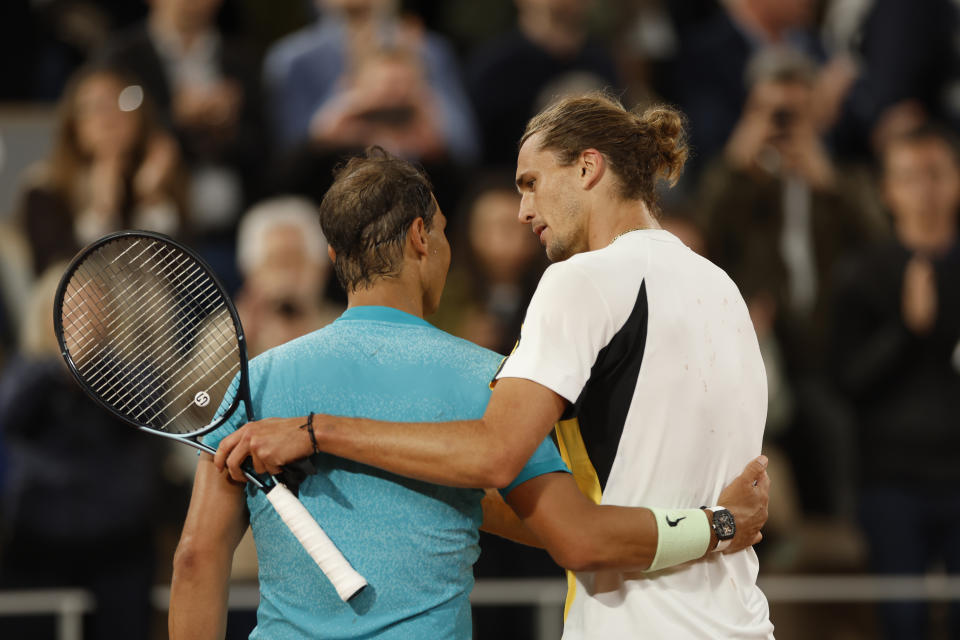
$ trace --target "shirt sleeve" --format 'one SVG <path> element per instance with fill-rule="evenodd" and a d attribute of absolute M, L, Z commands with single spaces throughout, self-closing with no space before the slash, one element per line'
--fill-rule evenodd
<path fill-rule="evenodd" d="M 201 441 L 206 445 L 214 449 L 218 447 L 220 442 L 226 437 L 235 431 L 241 426 L 246 423 L 246 413 L 241 404 L 238 404 L 227 420 L 213 431 L 201 437 Z M 239 379 L 239 373 L 231 383 L 226 394 L 217 411 L 216 415 L 219 419 L 231 406 L 238 391 Z"/>
<path fill-rule="evenodd" d="M 587 381 L 599 353 L 615 333 L 608 305 L 596 286 L 579 266 L 568 262 L 553 265 L 545 272 L 530 303 L 525 317 L 520 339 L 513 352 L 502 365 L 495 378 L 524 378 L 545 386 L 572 403 L 576 402 Z"/>
<path fill-rule="evenodd" d="M 541 443 L 518 475 L 507 487 L 500 489 L 501 495 L 505 497 L 514 489 L 528 480 L 552 472 L 570 472 L 560 456 L 556 446 L 548 435 Z"/>

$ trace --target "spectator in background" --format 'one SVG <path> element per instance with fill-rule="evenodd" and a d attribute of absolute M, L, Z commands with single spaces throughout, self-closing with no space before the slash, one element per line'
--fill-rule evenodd
<path fill-rule="evenodd" d="M 725 0 L 720 10 L 713 12 L 712 16 L 679 29 L 677 34 L 679 46 L 674 58 L 662 66 L 656 85 L 665 99 L 675 104 L 688 116 L 690 123 L 690 143 L 700 161 L 688 168 L 688 175 L 692 177 L 708 162 L 720 154 L 744 109 L 748 90 L 744 82 L 748 62 L 758 53 L 769 47 L 781 47 L 799 51 L 817 59 L 822 57 L 822 47 L 810 28 L 814 18 L 815 0 Z"/>
<path fill-rule="evenodd" d="M 960 468 L 957 463 L 960 439 L 956 416 L 960 415 L 960 252 L 957 230 L 960 207 L 960 150 L 953 135 L 930 125 L 892 139 L 883 154 L 883 193 L 893 217 L 895 238 L 855 257 L 839 272 L 833 346 L 838 383 L 855 407 L 859 430 L 859 463 L 861 471 L 860 516 L 869 544 L 872 570 L 884 574 L 920 575 L 942 562 L 950 574 L 960 573 Z M 881 611 L 885 637 L 894 640 L 932 637 L 924 602 L 883 604 Z M 960 605 L 950 604 L 950 638 L 960 637 Z"/>
<path fill-rule="evenodd" d="M 512 175 L 495 173 L 481 178 L 473 194 L 468 197 L 457 231 L 459 249 L 456 253 L 438 313 L 430 319 L 442 329 L 499 353 L 509 353 L 518 335 L 523 315 L 545 265 L 535 236 L 516 220 L 521 200 L 513 183 Z"/>
<path fill-rule="evenodd" d="M 187 220 L 184 193 L 185 177 L 182 171 L 177 143 L 160 128 L 154 115 L 150 97 L 134 79 L 112 67 L 101 65 L 84 68 L 72 78 L 61 101 L 54 147 L 49 159 L 29 172 L 24 184 L 19 213 L 19 221 L 32 251 L 34 273 L 39 274 L 55 261 L 72 258 L 79 248 L 108 232 L 133 227 L 181 236 L 186 230 Z"/>
<path fill-rule="evenodd" d="M 701 191 L 709 256 L 743 286 L 772 298 L 776 305 L 777 322 L 786 332 L 780 337 L 795 368 L 814 369 L 820 367 L 827 323 L 831 271 L 839 256 L 884 234 L 884 224 L 868 193 L 866 176 L 837 166 L 830 157 L 812 118 L 816 68 L 809 59 L 788 50 L 769 50 L 754 59 L 749 70 L 750 96 L 721 156 L 707 169 Z"/>
<path fill-rule="evenodd" d="M 150 10 L 146 21 L 119 34 L 106 46 L 103 56 L 112 63 L 126 69 L 140 79 L 147 93 L 154 97 L 163 121 L 179 140 L 191 177 L 189 200 L 196 234 L 231 244 L 236 222 L 247 203 L 258 197 L 257 186 L 265 161 L 266 143 L 264 133 L 258 61 L 251 58 L 247 49 L 223 38 L 216 28 L 215 19 L 222 0 L 150 0 Z M 214 267 L 223 267 L 213 258 Z"/>
<path fill-rule="evenodd" d="M 452 211 L 465 180 L 464 165 L 475 158 L 474 138 L 468 104 L 453 101 L 450 87 L 438 84 L 438 79 L 448 76 L 432 69 L 430 39 L 400 20 L 387 0 L 338 0 L 333 27 L 340 30 L 338 40 L 322 40 L 288 65 L 289 95 L 275 94 L 276 105 L 296 105 L 302 98 L 292 94 L 319 90 L 306 69 L 298 76 L 299 65 L 314 65 L 314 52 L 329 52 L 333 46 L 344 47 L 334 59 L 344 61 L 334 84 L 311 104 L 302 143 L 283 154 L 273 171 L 272 190 L 279 193 L 296 193 L 318 202 L 331 184 L 333 170 L 347 156 L 353 155 L 372 145 L 381 146 L 402 157 L 419 162 L 433 177 L 439 204 Z M 293 55 L 289 50 L 306 44 L 301 37 L 279 45 L 272 55 L 273 65 Z M 325 20 L 317 29 L 326 34 Z"/>
<path fill-rule="evenodd" d="M 332 266 L 327 251 L 327 243 L 321 230 L 316 206 L 308 200 L 292 197 L 280 197 L 260 202 L 244 215 L 240 224 L 237 249 L 239 268 L 245 280 L 237 296 L 237 309 L 244 327 L 250 358 L 273 347 L 326 326 L 342 313 L 342 307 L 324 300 L 324 293 Z"/>
<path fill-rule="evenodd" d="M 765 51 L 750 64 L 750 96 L 722 155 L 706 171 L 701 189 L 701 206 L 704 211 L 708 256 L 729 273 L 741 289 L 753 315 L 762 342 L 769 327 L 778 345 L 766 354 L 782 353 L 782 376 L 796 395 L 787 446 L 796 457 L 812 456 L 809 460 L 796 460 L 800 477 L 811 484 L 801 487 L 814 511 L 853 516 L 853 477 L 847 461 L 853 454 L 845 412 L 823 380 L 825 345 L 830 318 L 831 272 L 840 258 L 883 234 L 883 224 L 871 204 L 866 177 L 840 169 L 833 163 L 822 142 L 812 115 L 816 69 L 808 59 L 791 51 L 778 49 Z M 817 478 L 830 478 L 829 484 L 813 482 Z"/>
<path fill-rule="evenodd" d="M 471 164 L 478 156 L 478 140 L 470 106 L 460 79 L 456 58 L 446 41 L 436 34 L 424 30 L 416 19 L 399 15 L 395 0 L 315 0 L 321 16 L 316 24 L 284 38 L 269 51 L 265 63 L 265 77 L 274 125 L 281 147 L 288 149 L 318 138 L 316 123 L 319 112 L 332 102 L 349 102 L 357 99 L 358 67 L 368 60 L 366 54 L 372 51 L 403 51 L 409 67 L 418 69 L 414 82 L 425 86 L 418 92 L 431 96 L 435 133 L 448 157 L 460 163 Z M 378 99 L 396 102 L 395 97 L 381 95 Z M 421 158 L 415 149 L 408 157 Z"/>
<path fill-rule="evenodd" d="M 84 636 L 93 640 L 149 638 L 150 596 L 157 554 L 153 532 L 157 530 L 163 446 L 116 419 L 86 396 L 67 371 L 54 334 L 51 310 L 56 289 L 65 264 L 53 264 L 37 282 L 25 312 L 19 355 L 10 363 L 0 381 L 0 434 L 5 450 L 0 508 L 0 588 L 20 589 L 77 587 L 91 590 L 97 606 Z M 50 619 L 0 617 L 0 636 L 7 638 L 53 638 L 53 623 Z"/>
<path fill-rule="evenodd" d="M 22 318 L 21 310 L 26 303 L 33 278 L 33 273 L 29 250 L 20 230 L 15 225 L 0 221 L 0 376 L 5 362 L 15 351 Z"/>
<path fill-rule="evenodd" d="M 527 122 L 543 105 L 541 91 L 549 84 L 570 73 L 594 75 L 593 86 L 601 86 L 619 93 L 622 84 L 610 51 L 589 38 L 587 14 L 593 2 L 579 0 L 516 0 L 518 13 L 516 29 L 488 43 L 473 55 L 468 66 L 468 85 L 482 134 L 484 164 L 498 166 L 513 166 L 516 160 L 517 142 L 523 134 Z"/>
<path fill-rule="evenodd" d="M 358 55 L 353 67 L 341 80 L 341 90 L 330 98 L 313 116 L 310 126 L 310 141 L 319 147 L 333 150 L 358 149 L 377 144 L 397 155 L 417 160 L 438 162 L 448 158 L 451 151 L 444 136 L 437 97 L 431 90 L 419 57 L 400 49 L 375 49 Z"/>
<path fill-rule="evenodd" d="M 824 18 L 833 45 L 842 57 L 848 58 L 852 74 L 840 97 L 837 126 L 833 138 L 834 147 L 845 156 L 870 159 L 881 150 L 885 141 L 915 128 L 929 118 L 960 126 L 960 45 L 956 39 L 960 28 L 960 6 L 950 0 L 917 0 L 913 2 L 898 0 L 873 0 L 863 3 L 834 2 Z"/>

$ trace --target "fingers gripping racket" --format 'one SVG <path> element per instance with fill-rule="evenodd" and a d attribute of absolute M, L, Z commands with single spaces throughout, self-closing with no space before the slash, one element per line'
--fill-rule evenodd
<path fill-rule="evenodd" d="M 193 251 L 164 236 L 155 233 L 123 231 L 102 238 L 80 252 L 62 278 L 54 303 L 55 329 L 61 351 L 73 375 L 88 394 L 118 417 L 141 430 L 180 441 L 213 455 L 216 451 L 198 439 L 230 419 L 242 400 L 248 421 L 254 420 L 250 396 L 245 340 L 236 309 L 210 268 Z M 345 602 L 368 584 L 350 565 L 297 498 L 276 477 L 255 474 L 248 459 L 243 468 L 248 479 L 265 492 L 276 511 L 332 583 Z M 224 398 L 233 398 L 228 407 L 220 407 Z"/>

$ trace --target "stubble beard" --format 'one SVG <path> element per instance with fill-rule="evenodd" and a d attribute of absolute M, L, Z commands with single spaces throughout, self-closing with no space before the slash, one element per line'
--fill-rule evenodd
<path fill-rule="evenodd" d="M 552 262 L 561 262 L 577 254 L 589 250 L 586 240 L 587 232 L 584 222 L 584 207 L 573 197 L 563 198 L 560 217 L 567 223 L 563 226 L 569 230 L 565 237 L 554 236 L 546 248 L 547 258 Z"/>

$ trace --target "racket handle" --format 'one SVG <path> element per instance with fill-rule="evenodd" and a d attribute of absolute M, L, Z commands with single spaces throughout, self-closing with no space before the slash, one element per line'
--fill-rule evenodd
<path fill-rule="evenodd" d="M 302 504 L 282 483 L 278 482 L 266 494 L 272 505 L 285 523 L 331 582 L 342 600 L 346 602 L 368 584 L 366 580 L 352 567 Z"/>

